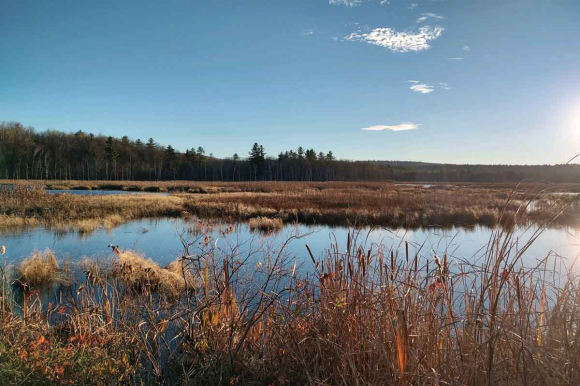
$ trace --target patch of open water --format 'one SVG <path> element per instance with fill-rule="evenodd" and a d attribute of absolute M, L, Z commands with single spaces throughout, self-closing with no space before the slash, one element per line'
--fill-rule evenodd
<path fill-rule="evenodd" d="M 222 248 L 227 248 L 237 244 L 255 249 L 261 245 L 280 248 L 288 237 L 301 236 L 289 243 L 285 249 L 299 261 L 311 264 L 305 245 L 309 245 L 317 259 L 323 257 L 333 243 L 338 243 L 340 252 L 346 250 L 349 228 L 339 227 L 295 225 L 285 227 L 278 233 L 265 234 L 252 232 L 246 224 L 236 224 L 232 233 L 226 236 L 221 233 L 227 228 L 227 224 L 218 224 L 202 233 L 198 232 L 198 220 L 168 219 L 145 219 L 127 223 L 111 230 L 99 229 L 90 234 L 62 233 L 40 228 L 17 232 L 0 232 L 0 245 L 5 245 L 7 250 L 6 257 L 9 263 L 16 263 L 36 250 L 52 249 L 60 260 L 66 258 L 74 260 L 84 257 L 108 257 L 112 252 L 108 245 L 119 245 L 120 249 L 129 249 L 137 251 L 152 259 L 161 265 L 165 265 L 179 257 L 183 252 L 180 234 L 189 240 L 196 241 L 194 248 L 201 248 L 201 240 L 207 235 L 211 242 Z M 479 226 L 471 228 L 439 229 L 434 228 L 413 230 L 378 228 L 374 229 L 364 228 L 356 231 L 358 242 L 366 244 L 365 251 L 372 245 L 375 251 L 379 243 L 388 249 L 393 248 L 403 259 L 405 255 L 405 241 L 409 242 L 409 254 L 412 258 L 417 253 L 422 257 L 432 259 L 433 254 L 442 255 L 447 252 L 451 262 L 462 260 L 473 262 L 484 253 L 493 230 Z M 580 231 L 567 229 L 547 229 L 524 254 L 523 264 L 529 268 L 552 253 L 551 264 L 557 259 L 567 265 L 580 253 Z M 518 245 L 522 247 L 531 235 L 532 230 L 516 232 Z"/>

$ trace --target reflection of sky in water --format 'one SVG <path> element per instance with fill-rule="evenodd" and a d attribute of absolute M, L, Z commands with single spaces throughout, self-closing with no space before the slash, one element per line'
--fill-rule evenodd
<path fill-rule="evenodd" d="M 35 250 L 52 249 L 59 259 L 66 258 L 76 259 L 85 256 L 109 256 L 111 252 L 107 245 L 119 245 L 121 249 L 132 249 L 142 253 L 163 265 L 179 257 L 183 250 L 179 235 L 184 229 L 194 227 L 198 221 L 185 222 L 180 219 L 162 219 L 158 220 L 142 220 L 128 223 L 110 231 L 98 230 L 91 235 L 83 236 L 76 233 L 58 234 L 52 231 L 41 229 L 15 233 L 0 233 L 0 245 L 6 245 L 7 251 L 6 258 L 12 263 L 28 255 Z M 404 240 L 410 241 L 409 255 L 413 257 L 422 244 L 420 255 L 427 257 L 435 253 L 442 255 L 447 251 L 451 261 L 462 259 L 470 261 L 484 253 L 492 231 L 484 226 L 470 229 L 440 230 L 442 229 L 403 230 L 376 229 L 369 233 L 368 229 L 357 232 L 359 242 L 366 242 L 365 251 L 373 244 L 383 243 L 387 250 L 391 247 L 398 249 L 400 258 L 404 258 L 405 250 Z M 345 251 L 348 230 L 344 228 L 332 228 L 324 226 L 287 226 L 279 233 L 268 236 L 250 232 L 246 224 L 236 225 L 234 232 L 225 239 L 221 235 L 217 245 L 226 249 L 238 243 L 244 244 L 239 250 L 257 250 L 261 244 L 279 248 L 288 236 L 297 233 L 305 237 L 291 241 L 287 248 L 289 253 L 309 262 L 305 244 L 309 244 L 316 258 L 321 258 L 331 244 L 338 241 L 340 251 Z M 551 251 L 569 260 L 573 259 L 580 251 L 579 232 L 572 230 L 547 229 L 524 255 L 526 267 L 534 265 Z M 531 235 L 520 232 L 520 246 L 525 243 Z M 212 244 L 219 234 L 218 225 L 211 235 Z M 189 240 L 200 236 L 187 233 Z"/>

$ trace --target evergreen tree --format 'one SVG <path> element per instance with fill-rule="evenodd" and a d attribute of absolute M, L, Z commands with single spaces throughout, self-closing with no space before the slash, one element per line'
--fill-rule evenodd
<path fill-rule="evenodd" d="M 164 154 L 164 155 L 166 166 L 166 167 L 169 171 L 173 173 L 173 178 L 175 178 L 176 172 L 176 167 L 175 163 L 176 159 L 176 154 L 174 148 L 170 145 L 165 149 Z"/>
<path fill-rule="evenodd" d="M 265 152 L 263 146 L 259 145 L 259 144 L 255 142 L 249 154 L 249 159 L 250 165 L 254 175 L 254 180 L 262 179 L 263 175 L 265 156 Z"/>
<path fill-rule="evenodd" d="M 302 146 L 300 146 L 297 150 L 297 155 L 299 160 L 305 159 L 304 158 L 304 150 Z"/>
<path fill-rule="evenodd" d="M 114 141 L 112 136 L 109 136 L 106 143 L 106 154 L 107 160 L 106 167 L 107 179 L 111 179 L 110 178 L 108 167 L 109 163 L 111 163 L 113 167 L 114 179 L 116 180 L 117 178 L 116 173 L 117 161 L 117 157 L 118 155 Z"/>

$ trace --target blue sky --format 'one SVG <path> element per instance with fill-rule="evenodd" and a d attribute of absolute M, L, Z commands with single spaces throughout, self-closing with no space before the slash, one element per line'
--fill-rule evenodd
<path fill-rule="evenodd" d="M 200 146 L 217 156 L 246 155 L 255 140 L 263 144 L 269 155 L 302 146 L 321 151 L 333 150 L 338 157 L 348 159 L 388 159 L 459 163 L 563 163 L 580 151 L 580 1 L 451 0 L 169 1 L 69 1 L 3 0 L 0 5 L 0 120 L 21 122 L 41 130 L 52 128 L 73 132 L 77 130 L 143 139 L 151 137 L 163 144 L 172 144 L 180 150 Z"/>

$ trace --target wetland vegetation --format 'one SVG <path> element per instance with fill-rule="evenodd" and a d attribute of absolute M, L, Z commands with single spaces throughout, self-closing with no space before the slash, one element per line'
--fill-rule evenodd
<path fill-rule="evenodd" d="M 518 186 L 507 184 L 435 184 L 429 187 L 413 184 L 396 184 L 384 182 L 304 182 L 300 183 L 278 182 L 246 183 L 148 182 L 128 182 L 113 184 L 109 182 L 51 181 L 17 181 L 5 180 L 0 191 L 0 228 L 9 229 L 42 226 L 55 229 L 85 232 L 104 227 L 111 228 L 124 222 L 143 218 L 174 217 L 195 215 L 201 218 L 219 218 L 232 222 L 244 222 L 256 218 L 278 219 L 285 223 L 321 224 L 335 226 L 345 226 L 353 223 L 407 228 L 468 226 L 483 225 L 491 227 L 508 223 L 513 220 L 538 223 L 545 221 L 547 213 L 559 212 L 549 225 L 578 226 L 578 194 L 561 194 L 577 192 L 580 186 L 573 184 L 548 185 L 530 184 Z M 165 196 L 146 194 L 90 196 L 86 195 L 48 194 L 46 189 L 80 189 L 107 189 L 149 192 L 171 192 Z"/>

